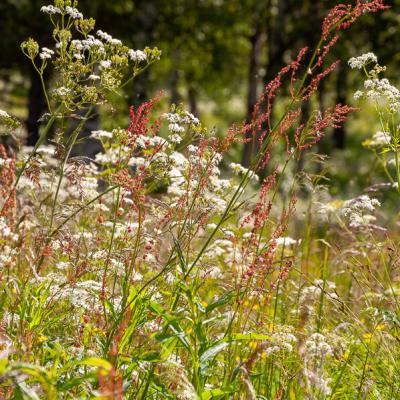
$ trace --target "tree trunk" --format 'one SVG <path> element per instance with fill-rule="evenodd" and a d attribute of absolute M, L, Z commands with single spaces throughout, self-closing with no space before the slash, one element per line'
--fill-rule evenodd
<path fill-rule="evenodd" d="M 340 63 L 337 71 L 336 92 L 337 96 L 336 100 L 336 104 L 346 104 L 347 75 L 348 69 L 346 63 Z M 333 136 L 334 148 L 339 149 L 344 149 L 345 147 L 346 136 L 345 133 L 345 126 L 343 123 L 340 128 L 335 129 L 333 132 Z"/>
<path fill-rule="evenodd" d="M 189 82 L 188 83 L 188 99 L 190 112 L 195 116 L 199 116 L 198 109 L 197 96 L 197 92 L 193 85 Z"/>
<path fill-rule="evenodd" d="M 248 82 L 247 108 L 246 121 L 250 122 L 252 118 L 253 110 L 258 98 L 258 73 L 260 66 L 260 56 L 261 46 L 262 30 L 260 22 L 258 20 L 257 22 L 250 40 L 251 44 L 251 50 L 249 59 Z M 242 160 L 242 164 L 247 167 L 249 166 L 254 155 L 253 150 L 255 150 L 256 142 L 256 138 L 251 135 L 247 138 L 252 140 L 244 145 Z"/>
<path fill-rule="evenodd" d="M 171 74 L 171 81 L 170 85 L 171 91 L 171 96 L 170 101 L 171 105 L 174 104 L 179 104 L 180 100 L 180 96 L 178 91 L 179 77 L 179 73 L 177 69 L 174 69 Z"/>
<path fill-rule="evenodd" d="M 277 9 L 277 14 L 272 18 L 272 2 L 268 0 L 267 7 L 267 33 L 268 49 L 265 82 L 266 84 L 273 79 L 282 66 L 283 62 L 283 55 L 287 47 L 285 40 L 285 28 L 290 9 L 290 0 L 279 0 L 276 5 Z M 248 166 L 251 160 L 252 156 L 257 154 L 260 149 L 259 139 L 261 135 L 261 132 L 257 132 L 253 140 L 245 145 L 242 158 L 244 165 Z M 256 51 L 258 43 L 252 43 L 252 53 Z M 251 88 L 249 83 L 249 101 Z M 251 58 L 254 58 L 254 53 L 250 58 L 250 63 L 252 62 Z"/>
<path fill-rule="evenodd" d="M 144 0 L 135 1 L 135 7 L 136 9 L 134 21 L 135 27 L 140 27 L 135 33 L 134 37 L 135 41 L 135 46 L 138 48 L 143 48 L 153 42 L 153 38 L 157 21 L 157 6 L 154 1 Z M 135 78 L 132 84 L 128 86 L 130 92 L 127 99 L 130 105 L 137 107 L 144 102 L 148 100 L 149 74 L 148 69 Z"/>
<path fill-rule="evenodd" d="M 100 129 L 100 120 L 98 112 L 98 107 L 94 107 L 91 118 L 87 120 L 84 124 L 78 137 L 78 142 L 73 148 L 71 153 L 71 157 L 87 157 L 93 159 L 95 155 L 103 150 L 101 143 L 97 140 L 89 137 L 92 131 Z M 78 125 L 80 121 L 78 120 L 72 120 L 68 134 L 69 136 Z M 84 117 L 88 110 L 89 109 L 81 109 L 76 112 L 79 116 Z"/>
<path fill-rule="evenodd" d="M 39 138 L 39 130 L 40 124 L 39 120 L 46 108 L 45 100 L 43 91 L 40 79 L 33 67 L 30 70 L 30 87 L 28 97 L 28 118 L 26 124 L 28 134 L 27 139 L 27 146 L 34 146 Z"/>

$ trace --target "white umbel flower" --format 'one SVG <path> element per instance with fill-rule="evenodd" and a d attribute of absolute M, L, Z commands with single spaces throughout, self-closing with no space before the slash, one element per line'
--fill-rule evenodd
<path fill-rule="evenodd" d="M 141 50 L 135 50 L 131 49 L 128 51 L 128 55 L 131 60 L 132 61 L 137 62 L 141 62 L 146 61 L 147 57 L 147 55 Z"/>
<path fill-rule="evenodd" d="M 360 69 L 371 63 L 377 63 L 377 57 L 374 53 L 370 52 L 362 55 L 358 57 L 354 57 L 350 58 L 348 62 L 349 66 L 353 69 L 358 68 L 356 69 Z"/>
<path fill-rule="evenodd" d="M 54 54 L 54 51 L 50 49 L 46 48 L 48 47 L 43 47 L 41 53 L 40 52 L 40 57 L 42 60 L 51 59 Z"/>
<path fill-rule="evenodd" d="M 71 18 L 78 19 L 83 19 L 83 14 L 79 12 L 76 8 L 68 6 L 65 9 L 66 14 L 68 14 Z"/>
<path fill-rule="evenodd" d="M 49 6 L 45 6 L 41 7 L 41 12 L 46 13 L 51 15 L 54 14 L 61 14 L 61 9 L 52 5 L 47 5 Z"/>

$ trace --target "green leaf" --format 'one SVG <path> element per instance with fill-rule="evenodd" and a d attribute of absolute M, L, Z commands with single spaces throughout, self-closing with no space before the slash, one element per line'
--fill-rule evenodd
<path fill-rule="evenodd" d="M 24 382 L 19 382 L 18 384 L 19 394 L 17 391 L 16 395 L 18 396 L 13 397 L 17 400 L 18 399 L 25 399 L 24 394 L 31 400 L 40 400 L 40 398 L 37 394 L 33 389 L 28 387 Z"/>
<path fill-rule="evenodd" d="M 171 337 L 162 344 L 162 349 L 160 355 L 162 360 L 167 360 L 171 354 L 172 354 L 176 347 L 180 339 L 174 336 L 175 337 Z"/>
<path fill-rule="evenodd" d="M 167 335 L 164 333 L 160 335 L 156 335 L 156 338 L 159 340 L 173 336 L 177 337 L 179 339 L 186 349 L 190 350 L 190 345 L 186 335 L 184 331 L 180 325 L 178 319 L 173 316 L 169 314 L 157 303 L 153 301 L 149 301 L 149 309 L 161 316 L 166 321 L 167 321 L 170 327 L 174 333 L 174 335 Z"/>
<path fill-rule="evenodd" d="M 269 340 L 271 339 L 271 335 L 253 333 L 243 334 L 240 333 L 230 334 L 229 338 L 233 340 Z"/>
<path fill-rule="evenodd" d="M 123 335 L 119 344 L 119 352 L 122 353 L 125 347 L 129 344 L 130 338 L 131 338 L 136 327 L 136 324 L 132 323 L 131 323 L 125 331 Z"/>
<path fill-rule="evenodd" d="M 87 381 L 88 383 L 92 377 L 93 380 L 92 374 L 85 374 L 85 375 L 78 377 L 73 378 L 58 386 L 57 385 L 57 389 L 60 391 L 66 391 L 71 389 L 82 384 L 87 384 Z"/>
<path fill-rule="evenodd" d="M 223 389 L 211 389 L 213 390 L 208 390 L 202 393 L 201 394 L 201 400 L 205 400 L 218 399 L 225 397 L 225 396 L 230 394 L 230 392 L 222 390 Z"/>
<path fill-rule="evenodd" d="M 173 236 L 174 243 L 177 250 L 179 260 L 181 268 L 182 271 L 185 276 L 187 271 L 185 258 L 184 258 L 181 247 L 177 239 Z"/>
<path fill-rule="evenodd" d="M 382 311 L 383 320 L 386 321 L 388 321 L 392 323 L 398 327 L 400 327 L 400 320 L 398 316 L 392 312 L 387 310 L 383 310 L 385 311 Z"/>
<path fill-rule="evenodd" d="M 221 342 L 217 344 L 208 348 L 200 357 L 200 362 L 202 370 L 205 369 L 207 363 L 210 359 L 215 357 L 219 352 L 229 345 L 229 343 L 227 342 Z"/>
<path fill-rule="evenodd" d="M 209 313 L 215 309 L 222 306 L 226 305 L 231 300 L 232 296 L 232 292 L 228 292 L 230 293 L 227 293 L 222 296 L 214 302 L 208 305 L 205 310 L 206 313 Z"/>
<path fill-rule="evenodd" d="M 99 358 L 95 357 L 91 357 L 78 362 L 78 365 L 84 365 L 102 368 L 108 371 L 112 369 L 112 364 L 106 360 Z"/>

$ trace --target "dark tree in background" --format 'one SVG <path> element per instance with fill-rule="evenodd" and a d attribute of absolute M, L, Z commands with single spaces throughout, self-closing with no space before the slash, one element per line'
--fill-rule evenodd
<path fill-rule="evenodd" d="M 126 111 L 129 104 L 138 104 L 160 89 L 168 90 L 171 103 L 183 102 L 196 114 L 201 113 L 202 105 L 219 104 L 214 114 L 228 124 L 233 121 L 233 99 L 241 97 L 243 106 L 243 115 L 235 115 L 235 119 L 249 118 L 263 86 L 270 81 L 284 64 L 290 61 L 305 44 L 313 46 L 319 38 L 321 21 L 326 10 L 340 2 L 332 0 L 320 1 L 306 0 L 179 0 L 81 0 L 79 6 L 86 15 L 95 17 L 97 26 L 117 37 L 133 48 L 142 48 L 146 46 L 157 46 L 164 52 L 161 61 L 125 88 Z M 20 42 L 30 36 L 37 38 L 42 46 L 50 46 L 51 30 L 46 16 L 40 12 L 40 7 L 49 2 L 41 0 L 1 0 L 0 5 L 0 77 L 3 82 L 9 82 L 14 74 L 22 75 L 25 91 L 15 88 L 27 108 L 26 128 L 28 133 L 27 143 L 32 144 L 36 142 L 40 125 L 39 118 L 46 109 L 39 79 L 27 60 L 18 50 Z M 393 0 L 391 10 L 372 16 L 367 16 L 342 35 L 346 36 L 334 50 L 331 57 L 339 57 L 345 60 L 366 51 L 374 51 L 383 63 L 390 64 L 394 68 L 399 64 L 398 15 L 400 8 L 400 0 Z M 352 76 L 343 63 L 324 85 L 331 95 L 317 100 L 324 103 L 346 102 L 352 92 Z M 346 148 L 346 127 L 332 133 L 330 140 L 331 146 L 341 149 Z M 246 166 L 251 162 L 252 146 L 258 146 L 256 141 L 244 147 L 242 161 Z M 14 101 L 16 96 L 4 96 L 0 101 Z M 52 85 L 50 73 L 46 78 L 47 84 Z M 310 110 L 302 110 L 305 117 Z"/>

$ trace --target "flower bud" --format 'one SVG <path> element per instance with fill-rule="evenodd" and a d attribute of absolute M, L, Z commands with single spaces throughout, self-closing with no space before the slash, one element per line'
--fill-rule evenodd
<path fill-rule="evenodd" d="M 34 39 L 30 38 L 26 41 L 25 41 L 21 44 L 21 48 L 24 54 L 28 57 L 32 59 L 33 59 L 38 55 L 39 51 L 39 45 Z"/>

